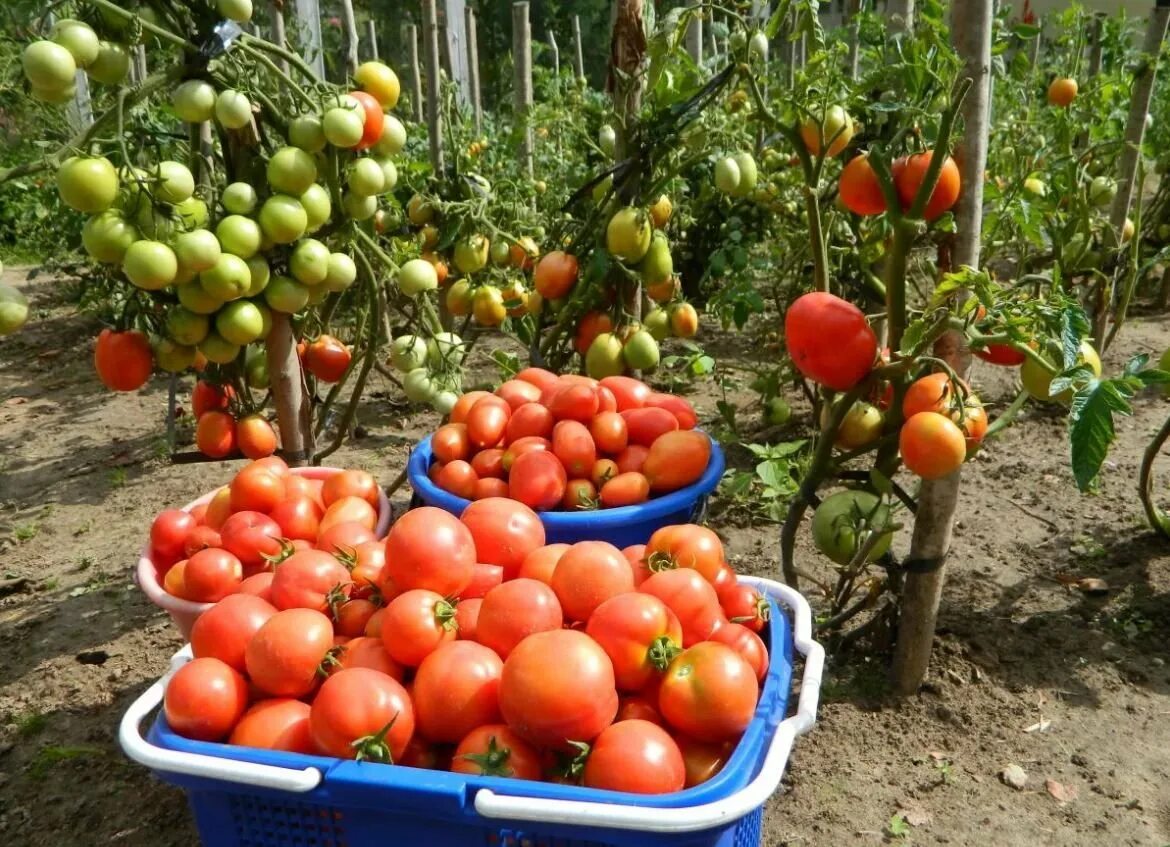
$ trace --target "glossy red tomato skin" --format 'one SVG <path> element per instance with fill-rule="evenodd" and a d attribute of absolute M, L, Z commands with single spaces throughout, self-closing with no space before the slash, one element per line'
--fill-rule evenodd
<path fill-rule="evenodd" d="M 646 407 L 665 409 L 675 416 L 679 429 L 690 430 L 697 426 L 698 418 L 696 411 L 689 401 L 680 396 L 655 392 L 650 394 L 645 403 Z"/>
<path fill-rule="evenodd" d="M 454 607 L 440 595 L 432 591 L 420 589 L 411 589 L 395 597 L 386 607 L 381 624 L 381 637 L 387 653 L 397 662 L 408 667 L 418 667 L 424 659 L 441 645 L 456 640 L 457 628 Z"/>
<path fill-rule="evenodd" d="M 319 681 L 318 672 L 333 642 L 333 626 L 329 618 L 322 613 L 309 609 L 290 609 L 276 612 L 257 632 L 248 643 L 245 652 L 245 662 L 249 678 L 259 690 L 270 696 L 300 698 L 312 692 Z"/>
<path fill-rule="evenodd" d="M 509 490 L 508 484 L 506 480 L 492 477 L 481 477 L 476 483 L 475 490 L 473 494 L 472 500 L 482 500 L 492 498 L 507 498 Z"/>
<path fill-rule="evenodd" d="M 461 599 L 456 608 L 457 640 L 477 641 L 478 633 L 478 618 L 484 598 Z"/>
<path fill-rule="evenodd" d="M 196 420 L 209 410 L 226 411 L 229 407 L 229 401 L 234 395 L 234 390 L 229 386 L 223 386 L 203 380 L 198 380 L 192 392 L 192 412 Z"/>
<path fill-rule="evenodd" d="M 568 479 L 563 465 L 552 453 L 542 450 L 523 453 L 515 459 L 509 473 L 509 496 L 537 511 L 554 509 L 561 503 Z"/>
<path fill-rule="evenodd" d="M 612 597 L 597 607 L 587 622 L 586 633 L 602 647 L 613 663 L 618 690 L 629 692 L 640 692 L 658 680 L 672 655 L 682 649 L 682 629 L 678 619 L 660 599 L 647 593 L 631 592 Z"/>
<path fill-rule="evenodd" d="M 172 730 L 185 737 L 205 741 L 217 741 L 226 737 L 244 713 L 248 702 L 248 686 L 244 676 L 224 662 L 214 658 L 199 658 L 188 663 L 178 670 L 170 680 L 164 696 L 164 713 Z"/>
<path fill-rule="evenodd" d="M 767 675 L 769 664 L 769 656 L 767 648 L 760 636 L 747 627 L 737 623 L 729 622 L 715 629 L 709 640 L 730 646 L 752 669 L 756 676 L 758 682 L 762 684 Z"/>
<path fill-rule="evenodd" d="M 515 375 L 515 379 L 531 383 L 543 391 L 549 386 L 556 383 L 559 378 L 557 375 L 545 369 L 534 367 L 529 367 L 521 370 Z"/>
<path fill-rule="evenodd" d="M 872 370 L 877 353 L 877 338 L 861 310 L 847 301 L 826 292 L 811 292 L 800 297 L 791 304 L 785 316 L 785 338 L 789 354 L 798 370 L 807 378 L 838 391 L 846 391 L 852 388 Z"/>
<path fill-rule="evenodd" d="M 240 511 L 231 515 L 224 523 L 220 530 L 223 547 L 239 559 L 245 570 L 253 571 L 266 565 L 268 557 L 276 558 L 281 553 L 282 547 L 281 539 L 282 535 L 279 524 L 269 516 L 255 511 Z"/>
<path fill-rule="evenodd" d="M 650 569 L 646 560 L 646 544 L 635 544 L 622 549 L 622 553 L 630 563 L 634 573 L 636 587 L 640 587 L 653 573 Z"/>
<path fill-rule="evenodd" d="M 309 729 L 310 705 L 301 701 L 290 698 L 271 698 L 254 703 L 244 714 L 231 733 L 227 743 L 232 745 L 305 754 L 312 754 L 316 752 Z"/>
<path fill-rule="evenodd" d="M 207 526 L 200 525 L 193 528 L 187 535 L 184 541 L 183 556 L 188 558 L 200 550 L 215 547 L 222 547 L 222 538 L 219 532 Z"/>
<path fill-rule="evenodd" d="M 94 358 L 95 368 L 103 384 L 113 391 L 135 391 L 149 380 L 153 367 L 154 358 L 149 340 L 145 334 L 137 330 L 118 332 L 107 328 L 102 330 L 95 345 Z"/>
<path fill-rule="evenodd" d="M 597 450 L 588 427 L 576 420 L 565 420 L 557 423 L 553 431 L 553 453 L 561 462 L 569 478 L 577 479 L 587 477 L 597 459 Z"/>
<path fill-rule="evenodd" d="M 332 674 L 344 669 L 357 667 L 371 669 L 385 674 L 401 682 L 405 676 L 405 670 L 401 665 L 393 660 L 385 650 L 380 635 L 376 636 L 363 633 L 351 638 L 331 652 L 328 673 Z"/>
<path fill-rule="evenodd" d="M 314 541 L 318 538 L 320 521 L 325 512 L 316 501 L 306 496 L 287 498 L 276 505 L 268 515 L 278 525 L 281 537 L 292 539 L 302 539 L 308 541 Z"/>
<path fill-rule="evenodd" d="M 660 565 L 695 569 L 708 581 L 712 583 L 724 565 L 725 553 L 722 543 L 718 536 L 709 528 L 691 524 L 665 526 L 653 532 L 646 546 L 645 555 Z"/>
<path fill-rule="evenodd" d="M 505 442 L 509 445 L 526 436 L 537 436 L 543 438 L 550 438 L 555 422 L 552 412 L 546 407 L 538 403 L 530 403 L 515 409 L 508 421 L 504 434 Z"/>
<path fill-rule="evenodd" d="M 908 210 L 912 204 L 920 187 L 924 181 L 932 156 L 932 152 L 925 152 L 911 156 L 900 158 L 893 163 L 891 171 L 903 210 Z M 938 180 L 925 207 L 924 218 L 928 221 L 932 221 L 954 206 L 960 195 L 961 179 L 958 166 L 950 156 L 946 156 L 943 161 Z"/>
<path fill-rule="evenodd" d="M 503 439 L 511 413 L 511 407 L 501 398 L 491 394 L 478 400 L 468 413 L 467 426 L 469 440 L 473 447 L 481 449 L 496 446 Z"/>
<path fill-rule="evenodd" d="M 662 727 L 644 720 L 628 720 L 613 724 L 602 731 L 593 744 L 583 772 L 583 782 L 585 787 L 641 794 L 663 794 L 682 790 L 686 780 L 686 771 L 682 754 L 677 744 Z"/>
<path fill-rule="evenodd" d="M 500 722 L 499 691 L 504 662 L 493 650 L 474 641 L 457 641 L 442 645 L 419 665 L 411 690 L 418 732 L 426 739 L 438 743 L 457 744 L 478 726 Z"/>
<path fill-rule="evenodd" d="M 452 757 L 451 771 L 457 773 L 534 780 L 542 779 L 542 760 L 539 752 L 505 724 L 491 724 L 478 727 L 461 740 Z"/>
<path fill-rule="evenodd" d="M 274 573 L 270 571 L 262 571 L 244 579 L 237 588 L 236 593 L 256 596 L 270 603 L 270 588 Z"/>
<path fill-rule="evenodd" d="M 983 360 L 993 364 L 1008 367 L 1015 367 L 1021 365 L 1027 358 L 1025 354 L 1018 351 L 1009 345 L 991 344 L 984 349 L 974 350 L 974 355 Z"/>
<path fill-rule="evenodd" d="M 721 607 L 730 622 L 741 624 L 756 633 L 762 632 L 770 617 L 770 607 L 766 598 L 757 591 L 753 586 L 736 582 L 732 576 L 732 582 L 716 588 Z"/>
<path fill-rule="evenodd" d="M 366 668 L 354 668 L 341 671 L 325 680 L 313 701 L 310 714 L 310 730 L 315 747 L 323 754 L 352 760 L 363 752 L 363 758 L 392 763 L 401 757 L 414 731 L 414 712 L 409 695 L 400 683 L 386 675 Z M 382 750 L 360 749 L 356 742 L 384 733 L 385 746 Z"/>
<path fill-rule="evenodd" d="M 643 407 L 636 409 L 628 410 L 621 413 L 627 424 L 628 438 L 629 444 L 649 448 L 660 435 L 679 429 L 678 418 L 667 409 L 654 407 Z"/>
<path fill-rule="evenodd" d="M 503 460 L 504 450 L 500 448 L 490 448 L 481 450 L 474 455 L 470 462 L 472 468 L 480 479 L 487 478 L 494 478 L 504 480 L 505 474 L 503 467 Z"/>
<path fill-rule="evenodd" d="M 541 389 L 532 383 L 524 380 L 513 379 L 504 382 L 494 392 L 497 396 L 505 400 L 511 408 L 513 413 L 523 405 L 540 402 Z"/>
<path fill-rule="evenodd" d="M 569 549 L 570 545 L 563 543 L 554 543 L 545 545 L 533 551 L 526 557 L 517 574 L 518 578 L 535 579 L 547 585 L 551 583 L 552 575 L 561 556 Z"/>
<path fill-rule="evenodd" d="M 198 602 L 217 602 L 235 591 L 243 577 L 243 567 L 237 558 L 225 550 L 217 548 L 208 548 L 199 551 L 189 558 L 184 572 L 184 583 L 187 597 Z"/>
<path fill-rule="evenodd" d="M 678 731 L 702 741 L 717 742 L 736 740 L 746 729 L 754 714 L 759 694 L 758 682 L 752 668 L 731 648 L 723 644 L 707 641 L 688 648 L 671 663 L 659 687 L 659 709 L 669 725 Z"/>
<path fill-rule="evenodd" d="M 470 499 L 474 496 L 479 479 L 477 474 L 471 464 L 463 460 L 456 460 L 444 464 L 435 477 L 435 482 L 441 489 L 461 498 Z"/>
<path fill-rule="evenodd" d="M 622 696 L 615 723 L 626 720 L 645 720 L 660 726 L 664 726 L 664 721 L 656 706 L 645 693 Z M 656 690 L 650 693 L 656 702 Z"/>
<path fill-rule="evenodd" d="M 366 471 L 354 469 L 346 469 L 325 479 L 321 489 L 323 504 L 328 507 L 344 497 L 353 496 L 359 497 L 375 508 L 379 505 L 379 487 L 373 475 Z"/>
<path fill-rule="evenodd" d="M 336 383 L 342 378 L 349 366 L 352 356 L 348 347 L 336 338 L 328 335 L 323 335 L 307 345 L 304 360 L 306 369 L 324 383 Z"/>
<path fill-rule="evenodd" d="M 676 732 L 673 736 L 683 756 L 686 773 L 685 787 L 690 788 L 708 781 L 720 772 L 734 751 L 736 745 L 731 742 L 704 742 Z"/>
<path fill-rule="evenodd" d="M 641 408 L 653 391 L 641 381 L 627 376 L 611 376 L 601 380 L 599 384 L 612 392 L 616 401 L 616 411 L 620 412 L 630 409 Z"/>
<path fill-rule="evenodd" d="M 478 562 L 474 565 L 472 581 L 460 594 L 460 600 L 482 598 L 491 590 L 503 583 L 504 579 L 504 570 L 502 566 Z"/>
<path fill-rule="evenodd" d="M 296 553 L 278 565 L 270 590 L 273 605 L 280 610 L 296 608 L 312 609 L 324 613 L 328 611 L 331 595 L 345 597 L 352 582 L 348 569 L 335 556 L 320 550 L 304 550 Z"/>
<path fill-rule="evenodd" d="M 567 620 L 587 622 L 597 607 L 610 598 L 634 590 L 634 581 L 632 568 L 619 549 L 606 542 L 596 541 L 583 541 L 572 545 L 560 558 L 552 575 L 551 586 L 559 601 Z"/>
<path fill-rule="evenodd" d="M 468 434 L 467 423 L 445 423 L 436 430 L 431 439 L 431 450 L 437 461 L 445 463 L 457 460 L 466 460 L 471 453 L 470 440 Z"/>
<path fill-rule="evenodd" d="M 319 530 L 316 540 L 316 547 L 320 550 L 341 558 L 350 557 L 357 548 L 377 540 L 374 532 L 365 525 L 354 522 L 340 522 Z"/>
<path fill-rule="evenodd" d="M 165 558 L 177 559 L 183 554 L 186 538 L 196 526 L 195 518 L 188 512 L 177 509 L 167 509 L 158 514 L 152 524 L 150 532 L 151 548 Z"/>
<path fill-rule="evenodd" d="M 373 96 L 363 91 L 356 90 L 349 92 L 349 96 L 358 100 L 362 105 L 365 117 L 362 137 L 354 149 L 363 150 L 373 146 L 381 137 L 384 125 L 384 112 L 381 106 Z"/>
<path fill-rule="evenodd" d="M 548 585 L 534 579 L 517 578 L 504 583 L 494 588 L 485 595 L 477 617 L 476 628 L 476 639 L 505 659 L 522 640 L 533 633 L 561 629 L 564 621 L 563 613 L 556 595 Z"/>
<path fill-rule="evenodd" d="M 587 423 L 599 412 L 599 399 L 596 389 L 580 383 L 570 383 L 558 389 L 547 405 L 556 420 L 573 420 L 583 423 Z"/>
<path fill-rule="evenodd" d="M 641 473 L 649 454 L 649 448 L 641 445 L 631 444 L 616 457 L 616 465 L 619 474 L 632 472 Z"/>
<path fill-rule="evenodd" d="M 335 620 L 335 630 L 336 634 L 352 638 L 362 636 L 370 618 L 379 607 L 369 599 L 361 598 L 354 598 L 340 603 L 330 609 Z"/>
<path fill-rule="evenodd" d="M 534 634 L 520 643 L 505 660 L 500 689 L 500 708 L 506 723 L 523 738 L 538 746 L 558 750 L 571 750 L 570 741 L 591 741 L 612 722 L 618 707 L 618 696 L 615 685 L 612 664 L 602 649 L 584 633 L 565 629 Z"/>
<path fill-rule="evenodd" d="M 258 630 L 276 613 L 277 609 L 264 599 L 253 595 L 240 593 L 227 596 L 203 613 L 196 621 L 191 630 L 190 641 L 195 658 L 210 657 L 217 658 L 240 673 L 246 672 L 245 653 L 247 644 Z"/>
<path fill-rule="evenodd" d="M 475 542 L 470 530 L 446 511 L 432 507 L 421 507 L 407 512 L 395 522 L 386 538 L 386 562 L 384 573 L 400 590 L 423 589 L 434 591 L 443 596 L 457 597 L 471 580 L 476 557 Z"/>
<path fill-rule="evenodd" d="M 270 467 L 257 462 L 244 467 L 235 476 L 229 486 L 232 512 L 253 511 L 266 514 L 286 496 L 287 485 L 284 477 Z"/>
<path fill-rule="evenodd" d="M 489 498 L 472 503 L 463 512 L 459 520 L 470 530 L 475 546 L 477 562 L 498 565 L 504 569 L 504 579 L 513 579 L 528 554 L 545 544 L 545 528 L 538 515 L 530 508 L 522 503 L 506 498 Z"/>
<path fill-rule="evenodd" d="M 724 619 L 714 588 L 696 571 L 687 567 L 661 571 L 650 576 L 638 587 L 638 591 L 658 597 L 677 617 L 682 627 L 684 648 L 706 641 L 715 629 L 723 623 Z"/>

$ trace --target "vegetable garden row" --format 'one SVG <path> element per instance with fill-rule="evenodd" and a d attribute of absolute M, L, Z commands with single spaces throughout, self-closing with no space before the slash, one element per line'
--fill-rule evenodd
<path fill-rule="evenodd" d="M 1113 374 L 1100 363 L 1134 310 L 1170 303 L 1169 98 L 1156 83 L 1170 9 L 1157 7 L 1141 22 L 1073 9 L 1045 20 L 982 0 L 851 8 L 840 29 L 825 31 L 814 4 L 614 4 L 602 93 L 586 80 L 580 26 L 533 2 L 511 4 L 511 59 L 483 92 L 475 9 L 462 22 L 467 56 L 442 51 L 435 0 L 411 8 L 410 55 L 360 61 L 357 33 L 389 28 L 378 3 L 323 3 L 343 42 L 327 66 L 303 8 L 243 0 L 76 0 L 28 12 L 6 38 L 20 49 L 12 97 L 27 134 L 47 114 L 70 131 L 0 171 L 0 191 L 29 187 L 77 234 L 82 307 L 104 322 L 93 351 L 97 377 L 112 391 L 137 391 L 161 374 L 193 386 L 194 444 L 200 460 L 254 460 L 199 503 L 159 514 L 137 581 L 192 641 L 170 674 L 128 713 L 122 740 L 129 753 L 188 789 L 205 840 L 238 791 L 319 792 L 324 773 L 345 815 L 326 825 L 353 844 L 390 825 L 424 836 L 459 797 L 451 845 L 507 830 L 611 844 L 750 844 L 795 736 L 812 726 L 820 662 L 799 588 L 811 591 L 820 639 L 890 653 L 893 689 L 913 694 L 926 676 L 948 561 L 964 464 L 1032 402 L 1067 414 L 1067 450 L 1077 487 L 1091 492 L 1132 398 L 1170 382 L 1170 361 L 1137 356 Z M 732 387 L 703 336 L 713 329 L 743 333 L 758 352 L 753 383 L 764 422 L 782 441 L 765 485 L 723 465 L 737 426 L 729 404 L 699 410 L 675 389 L 699 378 Z M 357 429 L 374 372 L 408 403 L 430 407 L 444 419 L 392 482 L 377 469 L 318 469 Z M 707 496 L 773 497 L 780 522 L 776 584 L 737 577 L 704 517 Z M 1019 374 L 1018 397 L 1003 409 L 985 405 L 969 383 L 972 357 Z M 1153 438 L 1136 491 L 1155 530 L 1170 535 L 1154 494 L 1153 464 L 1170 431 L 1170 419 Z M 0 285 L 0 334 L 16 333 L 31 315 L 23 294 Z M 827 582 L 796 561 L 796 537 L 806 531 L 830 568 Z M 490 360 L 501 379 L 483 386 L 470 377 L 469 356 Z M 416 508 L 392 517 L 387 496 L 409 481 Z M 796 654 L 804 658 L 800 705 L 787 708 Z M 164 714 L 144 739 L 136 725 L 159 700 Z M 809 421 L 790 420 L 794 398 L 813 409 Z M 533 41 L 532 10 L 551 31 Z M 500 777 L 544 782 L 517 791 Z M 460 774 L 428 781 L 419 769 Z"/>

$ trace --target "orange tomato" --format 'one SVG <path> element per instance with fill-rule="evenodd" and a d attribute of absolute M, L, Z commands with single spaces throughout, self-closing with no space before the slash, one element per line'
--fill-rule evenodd
<path fill-rule="evenodd" d="M 199 417 L 196 429 L 196 446 L 203 453 L 212 458 L 225 458 L 236 450 L 236 424 L 234 418 L 227 412 L 214 410 L 206 412 Z"/>
<path fill-rule="evenodd" d="M 886 201 L 876 174 L 869 162 L 867 154 L 861 154 L 852 159 L 842 170 L 839 182 L 839 193 L 842 203 L 853 213 L 864 216 L 881 214 L 886 211 Z"/>
<path fill-rule="evenodd" d="M 645 502 L 649 498 L 650 490 L 650 484 L 646 476 L 637 472 L 629 472 L 616 475 L 609 479 L 601 488 L 599 495 L 602 506 L 608 508 L 633 505 Z"/>
<path fill-rule="evenodd" d="M 558 250 L 547 254 L 538 261 L 534 273 L 534 284 L 537 291 L 546 299 L 557 299 L 565 296 L 575 283 L 578 275 L 578 265 L 576 257 Z"/>
<path fill-rule="evenodd" d="M 690 485 L 699 479 L 707 468 L 711 453 L 711 440 L 706 434 L 692 430 L 678 430 L 663 434 L 651 445 L 642 469 L 649 481 L 651 490 L 656 493 L 668 492 Z"/>
<path fill-rule="evenodd" d="M 912 204 L 925 177 L 933 155 L 930 151 L 902 158 L 894 162 L 892 172 L 895 186 L 904 210 L 908 210 Z M 939 178 L 926 205 L 924 216 L 927 221 L 934 220 L 952 207 L 958 199 L 960 192 L 960 175 L 958 167 L 953 158 L 946 156 L 939 174 Z"/>
<path fill-rule="evenodd" d="M 949 418 L 935 412 L 926 411 L 916 414 L 903 424 L 899 437 L 899 444 L 903 461 L 907 469 L 924 479 L 930 480 L 942 478 L 958 469 L 966 458 L 967 446 L 963 431 Z"/>

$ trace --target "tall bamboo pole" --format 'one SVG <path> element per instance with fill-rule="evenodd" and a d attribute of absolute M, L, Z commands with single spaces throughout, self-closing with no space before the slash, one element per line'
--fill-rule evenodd
<path fill-rule="evenodd" d="M 380 57 L 379 52 L 376 23 L 372 18 L 367 21 L 367 31 L 368 51 L 369 59 L 373 61 L 378 61 Z"/>
<path fill-rule="evenodd" d="M 516 119 L 524 126 L 519 153 L 520 166 L 530 179 L 533 175 L 534 134 L 530 122 L 530 113 L 533 103 L 531 45 L 531 30 L 529 16 L 529 3 L 525 0 L 512 3 L 513 62 L 515 71 L 514 104 Z"/>
<path fill-rule="evenodd" d="M 574 48 L 574 68 L 577 79 L 584 78 L 583 46 L 580 23 L 580 19 L 578 15 L 573 15 L 572 21 Z"/>
<path fill-rule="evenodd" d="M 444 155 L 442 133 L 441 107 L 442 103 L 441 86 L 439 30 L 437 14 L 436 0 L 423 0 L 424 28 L 424 48 L 427 84 L 427 116 L 430 156 L 433 169 L 438 176 L 444 171 Z"/>
<path fill-rule="evenodd" d="M 690 19 L 686 33 L 686 49 L 692 60 L 697 64 L 701 64 L 703 57 L 703 22 L 699 4 L 693 4 L 691 9 L 695 10 Z"/>
<path fill-rule="evenodd" d="M 474 8 L 470 5 L 465 7 L 465 20 L 467 55 L 468 70 L 470 93 L 476 131 L 477 135 L 482 132 L 483 114 L 481 95 L 479 67 L 477 22 Z"/>
<path fill-rule="evenodd" d="M 352 74 L 357 69 L 359 60 L 358 55 L 358 34 L 352 0 L 341 0 L 341 14 L 343 29 L 343 57 L 348 73 Z"/>
<path fill-rule="evenodd" d="M 411 83 L 413 119 L 417 122 L 421 122 L 423 118 L 424 103 L 420 57 L 418 27 L 412 23 L 408 28 L 408 36 L 411 70 Z"/>

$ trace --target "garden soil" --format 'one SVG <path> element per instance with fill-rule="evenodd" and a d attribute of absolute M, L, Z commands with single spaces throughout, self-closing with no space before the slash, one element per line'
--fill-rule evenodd
<path fill-rule="evenodd" d="M 828 661 L 817 726 L 797 744 L 781 789 L 767 806 L 764 845 L 940 844 L 963 845 L 1168 845 L 1170 837 L 1170 545 L 1146 529 L 1135 486 L 1144 445 L 1170 411 L 1162 397 L 1142 396 L 1132 418 L 1123 419 L 1097 495 L 1075 493 L 1062 418 L 1035 405 L 964 470 L 962 503 L 928 681 L 917 695 L 899 701 L 886 691 L 886 656 L 861 649 Z M 127 705 L 163 672 L 182 641 L 170 622 L 134 585 L 130 573 L 155 512 L 184 503 L 226 481 L 238 463 L 172 464 L 165 439 L 167 380 L 158 376 L 140 393 L 112 394 L 101 387 L 90 366 L 97 324 L 67 306 L 68 281 L 9 270 L 3 279 L 26 289 L 35 313 L 22 333 L 0 340 L 0 843 L 8 847 L 48 847 L 115 844 L 130 847 L 188 847 L 198 842 L 184 796 L 124 757 L 116 742 L 116 726 Z M 387 384 L 376 384 L 362 411 L 360 434 L 328 461 L 370 469 L 388 484 L 402 469 L 410 444 L 438 422 L 434 413 L 411 410 Z M 776 577 L 777 525 L 748 519 L 743 504 L 715 504 L 713 527 L 723 535 L 738 570 Z M 1149 317 L 1129 325 L 1105 365 L 1113 373 L 1133 352 L 1161 353 L 1170 343 L 1166 319 Z M 703 338 L 725 373 L 746 385 L 757 340 L 705 328 Z M 1001 409 L 1014 395 L 1010 372 L 978 363 L 972 379 L 987 403 Z M 750 392 L 731 388 L 745 440 L 797 438 L 804 408 L 790 432 L 759 433 Z M 708 380 L 691 390 L 706 422 L 714 424 L 716 394 Z M 798 563 L 814 579 L 829 575 L 802 535 Z M 1103 579 L 1109 591 L 1101 597 L 1065 586 L 1071 578 Z M 190 442 L 190 413 L 179 418 L 180 441 Z M 731 459 L 750 469 L 746 451 L 731 450 Z M 485 356 L 477 353 L 484 379 L 491 377 Z M 399 490 L 394 505 L 405 509 L 408 492 Z M 816 588 L 806 579 L 804 588 L 817 605 Z M 188 402 L 189 377 L 179 403 Z"/>

